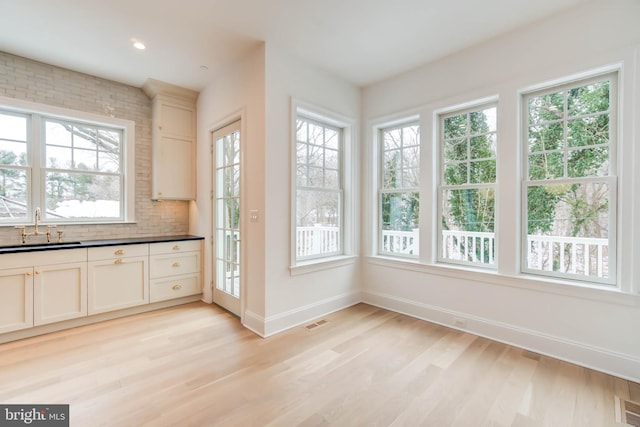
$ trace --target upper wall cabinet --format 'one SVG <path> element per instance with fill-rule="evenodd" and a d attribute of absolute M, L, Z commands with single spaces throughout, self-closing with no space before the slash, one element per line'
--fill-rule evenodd
<path fill-rule="evenodd" d="M 152 100 L 153 115 L 152 182 L 152 200 L 195 200 L 196 196 L 196 104 L 198 93 L 194 91 L 152 79 L 148 79 L 143 86 L 143 90 Z"/>

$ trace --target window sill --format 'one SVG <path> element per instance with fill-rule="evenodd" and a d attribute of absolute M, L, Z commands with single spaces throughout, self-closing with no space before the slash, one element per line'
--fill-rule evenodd
<path fill-rule="evenodd" d="M 616 286 L 596 285 L 584 282 L 547 278 L 547 277 L 524 274 L 509 275 L 500 273 L 493 269 L 483 269 L 456 265 L 434 264 L 427 264 L 421 263 L 417 260 L 392 258 L 381 256 L 371 256 L 366 258 L 367 262 L 374 265 L 401 269 L 439 276 L 466 280 L 539 292 L 550 293 L 563 296 L 593 300 L 600 302 L 605 302 L 628 306 L 640 306 L 640 295 L 635 293 L 623 290 Z"/>
<path fill-rule="evenodd" d="M 357 257 L 352 255 L 347 255 L 343 256 L 338 256 L 327 258 L 316 259 L 299 263 L 296 265 L 289 267 L 290 275 L 293 276 L 316 272 L 353 264 L 357 261 Z"/>

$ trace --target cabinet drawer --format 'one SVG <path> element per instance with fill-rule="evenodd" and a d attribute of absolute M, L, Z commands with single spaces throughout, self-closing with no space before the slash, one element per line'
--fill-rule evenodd
<path fill-rule="evenodd" d="M 118 259 L 128 257 L 148 256 L 148 244 L 135 244 L 133 245 L 124 245 L 114 246 L 94 247 L 88 248 L 88 257 L 89 261 L 100 260 Z"/>
<path fill-rule="evenodd" d="M 163 254 L 188 252 L 197 251 L 201 250 L 201 240 L 191 240 L 189 241 L 178 241 L 170 242 L 154 243 L 150 244 L 150 255 Z"/>
<path fill-rule="evenodd" d="M 186 252 L 188 253 L 163 255 L 155 255 L 150 257 L 150 278 L 155 278 L 195 273 L 200 273 L 200 252 Z"/>
<path fill-rule="evenodd" d="M 169 279 L 156 279 L 150 281 L 150 302 L 154 302 L 197 294 L 201 293 L 200 278 L 200 274 L 190 275 L 176 276 Z"/>
<path fill-rule="evenodd" d="M 72 249 L 63 249 L 17 253 L 2 254 L 0 257 L 0 270 L 24 267 L 31 267 L 35 265 L 48 265 L 75 262 L 87 262 L 87 248 L 74 248 Z"/>

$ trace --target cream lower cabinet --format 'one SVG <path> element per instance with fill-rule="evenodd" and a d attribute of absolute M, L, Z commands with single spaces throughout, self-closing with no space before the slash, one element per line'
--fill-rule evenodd
<path fill-rule="evenodd" d="M 164 242 L 82 248 L 2 254 L 0 258 L 0 334 L 23 330 L 34 327 L 127 308 L 200 294 L 202 290 L 201 277 L 201 240 L 185 240 L 187 241 Z"/>
<path fill-rule="evenodd" d="M 55 256 L 67 262 L 58 264 L 38 265 L 34 266 L 33 283 L 33 322 L 34 326 L 87 316 L 87 255 L 85 249 L 52 252 L 48 257 Z"/>
<path fill-rule="evenodd" d="M 80 317 L 87 315 L 87 304 L 86 249 L 71 249 L 54 251 L 6 254 L 0 260 L 0 332 L 7 332 Z M 20 267 L 15 269 L 7 269 L 8 266 Z"/>
<path fill-rule="evenodd" d="M 26 267 L 24 268 L 6 269 L 0 270 L 0 333 L 3 333 L 28 328 L 33 326 L 33 267 Z"/>
<path fill-rule="evenodd" d="M 186 241 L 159 243 L 150 243 L 150 303 L 202 293 L 201 278 L 201 241 Z"/>
<path fill-rule="evenodd" d="M 88 314 L 91 315 L 145 304 L 149 303 L 148 258 L 148 244 L 129 245 L 89 248 L 88 257 Z"/>

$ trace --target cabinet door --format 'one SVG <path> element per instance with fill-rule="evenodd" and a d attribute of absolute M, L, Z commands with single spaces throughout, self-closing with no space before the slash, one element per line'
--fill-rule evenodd
<path fill-rule="evenodd" d="M 154 116 L 157 122 L 154 131 L 153 162 L 153 198 L 158 200 L 165 199 L 192 200 L 196 198 L 196 109 L 195 102 L 179 102 L 175 99 L 158 95 L 154 101 Z"/>
<path fill-rule="evenodd" d="M 92 261 L 88 263 L 88 311 L 89 315 L 141 305 L 149 302 L 148 281 L 148 267 L 147 263 L 148 257 L 132 257 L 110 260 Z"/>
<path fill-rule="evenodd" d="M 157 106 L 159 130 L 166 135 L 171 136 L 184 137 L 192 139 L 195 138 L 196 130 L 195 124 L 196 118 L 195 103 L 186 102 L 182 103 L 163 96 L 157 96 Z"/>
<path fill-rule="evenodd" d="M 34 326 L 81 317 L 87 315 L 87 292 L 86 263 L 71 263 L 65 264 L 42 266 L 36 266 L 34 274 Z"/>
<path fill-rule="evenodd" d="M 195 140 L 181 139 L 173 137 L 160 136 L 155 147 L 156 152 L 154 165 L 154 191 L 155 199 L 194 200 L 196 195 L 195 176 L 196 165 L 195 154 Z"/>
<path fill-rule="evenodd" d="M 21 268 L 19 269 L 0 270 L 0 333 L 8 332 L 26 328 L 33 326 L 33 268 Z"/>

